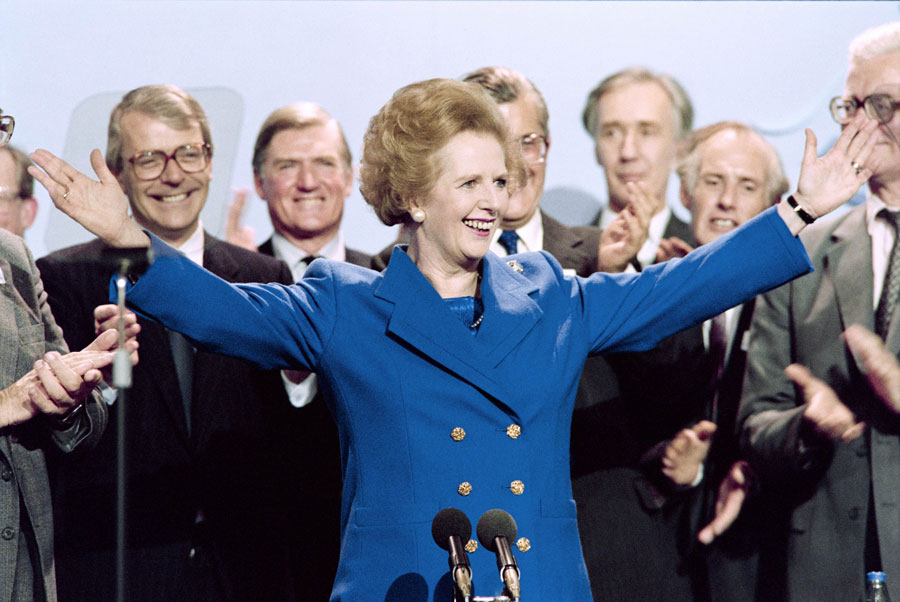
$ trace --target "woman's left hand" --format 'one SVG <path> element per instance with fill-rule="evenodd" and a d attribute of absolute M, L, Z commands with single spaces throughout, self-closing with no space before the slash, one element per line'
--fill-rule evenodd
<path fill-rule="evenodd" d="M 856 192 L 872 175 L 871 170 L 865 167 L 865 163 L 877 139 L 878 121 L 867 118 L 864 111 L 858 111 L 853 120 L 845 126 L 834 146 L 821 157 L 817 157 L 817 139 L 812 130 L 806 128 L 806 144 L 796 192 L 793 196 L 799 205 L 814 218 L 820 217 L 835 209 L 851 198 Z"/>

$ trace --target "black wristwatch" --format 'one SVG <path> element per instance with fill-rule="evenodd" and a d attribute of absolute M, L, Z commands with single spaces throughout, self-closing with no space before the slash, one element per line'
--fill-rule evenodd
<path fill-rule="evenodd" d="M 787 203 L 796 214 L 808 225 L 813 223 L 816 218 L 809 214 L 806 210 L 802 208 L 793 196 L 794 195 L 790 195 L 787 199 Z"/>

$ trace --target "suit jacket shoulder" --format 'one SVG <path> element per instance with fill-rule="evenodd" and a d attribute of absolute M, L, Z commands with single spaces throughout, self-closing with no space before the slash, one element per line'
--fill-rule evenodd
<path fill-rule="evenodd" d="M 216 238 L 205 232 L 204 257 L 204 267 L 227 280 L 234 282 L 278 282 L 284 284 L 289 284 L 293 282 L 290 271 L 284 262 L 266 254 L 248 250 Z"/>
<path fill-rule="evenodd" d="M 666 238 L 676 237 L 690 244 L 694 244 L 693 233 L 690 225 L 678 218 L 673 211 L 663 233 L 663 237 Z"/>
<path fill-rule="evenodd" d="M 574 269 L 579 276 L 587 276 L 597 270 L 598 250 L 601 230 L 593 226 L 585 226 L 569 227 L 541 211 L 544 234 L 543 248 L 556 258 L 565 269 Z"/>

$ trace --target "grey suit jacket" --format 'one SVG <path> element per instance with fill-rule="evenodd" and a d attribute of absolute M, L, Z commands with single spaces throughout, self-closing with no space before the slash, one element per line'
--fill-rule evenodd
<path fill-rule="evenodd" d="M 841 332 L 854 322 L 873 329 L 873 305 L 871 243 L 865 225 L 865 205 L 840 218 L 805 229 L 802 237 L 817 271 L 758 298 L 753 324 L 739 422 L 743 425 L 741 446 L 762 476 L 789 486 L 791 515 L 787 549 L 787 583 L 790 601 L 821 602 L 863 599 L 865 580 L 864 553 L 870 486 L 873 491 L 881 558 L 888 580 L 900 587 L 900 438 L 900 418 L 889 414 L 871 392 L 858 364 L 842 343 Z M 848 444 L 833 444 L 818 437 L 802 420 L 803 399 L 783 373 L 784 366 L 798 361 L 831 386 L 850 410 L 869 425 L 866 435 Z M 900 316 L 895 315 L 886 343 L 895 354 L 900 350 Z"/>
<path fill-rule="evenodd" d="M 74 426 L 66 431 L 55 431 L 39 417 L 19 426 L 0 428 L 0 547 L 0 602 L 20 599 L 22 593 L 14 588 L 21 519 L 20 513 L 26 511 L 34 533 L 47 601 L 56 601 L 50 492 L 43 451 L 52 443 L 66 453 L 84 442 L 95 443 L 106 424 L 106 405 L 97 397 L 88 399 L 85 412 Z M 30 253 L 22 239 L 0 229 L 0 268 L 4 281 L 0 286 L 0 389 L 7 387 L 29 371 L 35 361 L 51 350 L 65 353 L 67 349 L 60 330 L 51 314 L 37 269 Z"/>

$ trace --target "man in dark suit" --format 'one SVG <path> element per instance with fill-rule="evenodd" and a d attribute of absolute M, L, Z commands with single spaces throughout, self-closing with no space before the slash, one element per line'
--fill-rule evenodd
<path fill-rule="evenodd" d="M 526 162 L 527 181 L 511 198 L 500 228 L 496 232 L 490 249 L 501 257 L 519 252 L 546 250 L 554 256 L 569 273 L 586 276 L 598 270 L 599 229 L 591 227 L 567 227 L 538 208 L 543 192 L 550 143 L 549 114 L 544 98 L 536 86 L 521 73 L 505 67 L 486 67 L 472 72 L 461 78 L 465 81 L 476 83 L 486 90 L 498 104 L 500 111 L 507 119 L 513 136 L 520 141 Z"/>
<path fill-rule="evenodd" d="M 574 495 L 579 506 L 579 527 L 595 600 L 618 600 L 635 586 L 635 561 L 627 552 L 642 546 L 654 551 L 654 561 L 646 563 L 647 570 L 638 582 L 659 597 L 674 601 L 690 599 L 690 583 L 686 573 L 676 580 L 674 530 L 679 518 L 671 515 L 657 486 L 646 478 L 640 459 L 659 441 L 702 413 L 702 401 L 667 387 L 650 391 L 680 375 L 678 369 L 666 368 L 674 357 L 696 354 L 696 341 L 675 335 L 642 361 L 657 365 L 654 378 L 648 378 L 643 369 L 637 370 L 630 357 L 593 357 L 586 362 L 577 398 L 572 430 L 572 466 Z M 650 219 L 642 221 L 643 245 L 625 264 L 603 266 L 605 271 L 639 270 L 648 265 L 688 253 L 692 239 L 690 227 L 674 215 L 665 198 L 679 140 L 690 132 L 694 112 L 687 94 L 673 77 L 632 67 L 606 77 L 589 95 L 582 116 L 584 127 L 594 140 L 596 159 L 604 171 L 609 201 L 598 222 L 607 234 L 614 220 L 633 201 L 636 186 L 648 197 Z M 610 555 L 608 541 L 623 541 L 616 556 Z"/>
<path fill-rule="evenodd" d="M 142 362 L 134 371 L 134 386 L 127 394 L 127 517 L 126 598 L 137 600 L 292 600 L 283 517 L 288 510 L 279 501 L 282 462 L 274 444 L 287 402 L 279 373 L 256 370 L 244 361 L 194 350 L 189 341 L 155 323 L 141 319 Z M 106 161 L 127 195 L 135 222 L 179 248 L 187 257 L 232 282 L 292 282 L 284 263 L 219 241 L 203 231 L 199 216 L 207 197 L 212 168 L 212 144 L 206 116 L 194 98 L 172 85 L 140 87 L 126 94 L 111 115 Z M 53 472 L 57 538 L 57 566 L 60 596 L 66 600 L 114 600 L 113 571 L 96 569 L 113 566 L 116 429 L 111 428 L 92 452 L 58 463 Z M 97 240 L 51 254 L 39 261 L 50 299 L 70 346 L 94 336 L 92 308 L 108 298 L 109 271 L 81 261 L 101 254 L 103 243 Z M 114 415 L 121 403 L 113 392 L 108 402 Z"/>
<path fill-rule="evenodd" d="M 318 257 L 369 267 L 373 258 L 363 253 L 346 247 L 340 229 L 344 204 L 354 182 L 351 153 L 340 124 L 319 105 L 309 102 L 297 102 L 275 110 L 262 125 L 255 144 L 253 158 L 254 182 L 257 193 L 267 204 L 274 232 L 257 250 L 282 260 L 290 267 L 294 280 L 300 280 L 311 262 Z M 297 590 L 310 600 L 327 600 L 333 585 L 340 553 L 340 520 L 342 477 L 337 427 L 319 391 L 316 375 L 308 372 L 291 371 L 284 374 L 296 383 L 290 399 L 295 408 L 284 423 L 284 455 L 298 460 L 286 467 L 284 499 L 294 510 L 289 517 L 289 537 L 292 556 L 292 572 Z M 238 199 L 229 212 L 229 239 L 240 245 L 252 240 L 252 234 L 238 226 L 243 199 Z"/>
<path fill-rule="evenodd" d="M 749 602 L 775 599 L 778 583 L 758 561 L 760 546 L 771 547 L 778 537 L 769 526 L 775 522 L 775 507 L 769 507 L 764 521 L 759 506 L 776 498 L 770 490 L 747 505 L 739 520 L 723 536 L 716 513 L 727 502 L 743 499 L 754 483 L 745 462 L 739 459 L 735 427 L 746 356 L 747 335 L 755 300 L 751 300 L 708 321 L 679 333 L 680 354 L 670 356 L 665 345 L 651 352 L 632 356 L 633 374 L 656 381 L 646 405 L 669 403 L 665 389 L 680 395 L 679 403 L 695 408 L 697 399 L 703 403 L 702 420 L 681 430 L 667 445 L 658 445 L 659 454 L 648 454 L 647 470 L 665 478 L 660 488 L 690 512 L 682 530 L 677 532 L 680 572 L 689 562 L 696 601 Z M 725 121 L 696 130 L 686 139 L 677 171 L 680 177 L 682 203 L 691 211 L 693 236 L 698 244 L 708 244 L 779 201 L 789 187 L 777 151 L 763 138 L 741 122 Z M 703 549 L 693 541 L 698 528 L 716 518 L 717 522 L 705 530 L 702 542 L 713 545 Z M 765 554 L 765 561 L 776 560 L 772 553 Z"/>
<path fill-rule="evenodd" d="M 864 599 L 866 571 L 885 571 L 890 590 L 900 592 L 900 507 L 897 503 L 900 463 L 900 409 L 875 395 L 867 383 L 866 370 L 859 356 L 848 353 L 840 334 L 853 323 L 877 332 L 892 353 L 900 353 L 900 305 L 896 298 L 900 269 L 896 215 L 900 205 L 900 151 L 896 142 L 900 132 L 896 110 L 900 89 L 900 23 L 890 23 L 861 33 L 850 45 L 850 66 L 843 95 L 831 101 L 832 116 L 843 126 L 854 120 L 879 123 L 875 145 L 869 156 L 849 156 L 858 173 L 871 172 L 867 202 L 838 218 L 806 229 L 802 237 L 815 267 L 815 272 L 759 298 L 755 312 L 741 409 L 742 445 L 754 469 L 763 476 L 789 483 L 790 518 L 786 559 L 788 600 L 822 602 Z M 840 400 L 803 394 L 785 373 L 786 365 L 800 363 L 835 392 Z"/>

